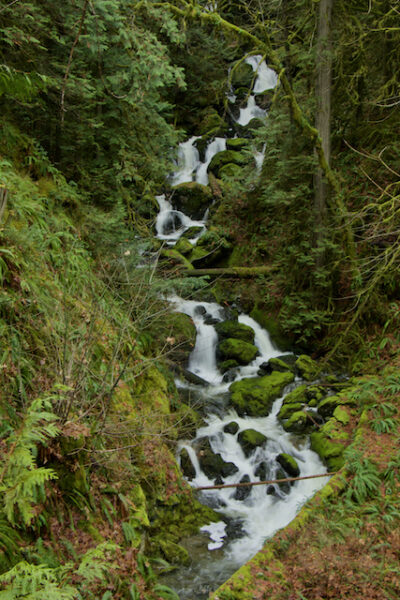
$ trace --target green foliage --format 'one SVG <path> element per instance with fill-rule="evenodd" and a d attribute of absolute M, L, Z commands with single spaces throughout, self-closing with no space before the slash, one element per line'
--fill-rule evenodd
<path fill-rule="evenodd" d="M 53 470 L 42 467 L 37 467 L 36 462 L 37 446 L 46 444 L 48 440 L 55 437 L 58 433 L 58 429 L 54 422 L 58 419 L 51 411 L 51 401 L 55 398 L 51 396 L 33 401 L 27 411 L 19 428 L 12 432 L 6 441 L 9 448 L 1 475 L 0 492 L 3 496 L 4 510 L 8 520 L 14 525 L 20 518 L 23 525 L 28 525 L 34 516 L 33 505 L 44 491 L 44 484 L 48 481 L 57 477 Z"/>
<path fill-rule="evenodd" d="M 363 503 L 369 497 L 373 495 L 379 494 L 379 488 L 381 480 L 377 466 L 373 462 L 368 459 L 364 458 L 359 450 L 352 448 L 346 449 L 344 455 L 346 462 L 346 467 L 353 476 L 347 491 L 347 498 L 353 498 L 359 504 Z"/>

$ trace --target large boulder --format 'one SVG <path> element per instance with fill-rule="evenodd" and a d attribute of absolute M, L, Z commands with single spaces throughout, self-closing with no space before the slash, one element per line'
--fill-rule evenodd
<path fill-rule="evenodd" d="M 240 152 L 233 150 L 225 150 L 215 154 L 208 167 L 208 171 L 212 173 L 217 177 L 221 176 L 220 175 L 220 170 L 226 165 L 230 164 L 234 164 L 240 166 L 245 166 L 248 162 L 248 158 Z"/>
<path fill-rule="evenodd" d="M 255 358 L 258 353 L 258 348 L 252 344 L 239 339 L 231 338 L 226 338 L 218 344 L 218 353 L 221 358 L 225 360 L 230 359 L 236 360 L 239 364 L 244 365 L 248 364 Z"/>
<path fill-rule="evenodd" d="M 198 220 L 202 219 L 208 207 L 209 207 L 213 200 L 211 190 L 206 186 L 193 182 L 189 182 L 180 184 L 172 188 L 173 190 L 170 200 L 174 208 L 182 212 L 191 218 L 191 219 Z"/>
<path fill-rule="evenodd" d="M 250 378 L 245 378 L 232 384 L 229 389 L 231 393 L 230 402 L 236 410 L 240 416 L 248 415 L 256 417 L 267 416 L 271 409 L 274 401 L 282 394 L 283 388 L 294 380 L 294 375 L 289 372 L 284 373 L 276 372 L 271 373 L 273 374 L 262 377 Z"/>
<path fill-rule="evenodd" d="M 312 381 L 316 379 L 320 373 L 321 369 L 317 363 L 313 359 L 307 355 L 300 355 L 295 363 L 296 368 L 300 375 L 307 381 Z"/>
<path fill-rule="evenodd" d="M 294 433 L 306 433 L 314 423 L 309 419 L 307 412 L 303 410 L 299 410 L 292 413 L 292 415 L 283 423 L 283 427 L 286 431 Z"/>
<path fill-rule="evenodd" d="M 223 339 L 226 338 L 231 338 L 240 339 L 249 343 L 253 343 L 255 334 L 253 329 L 249 326 L 238 322 L 233 320 L 226 320 L 228 321 L 223 321 L 217 324 L 215 328 L 219 337 Z"/>
<path fill-rule="evenodd" d="M 197 268 L 202 268 L 211 266 L 230 254 L 232 245 L 215 230 L 210 230 L 201 236 L 189 257 L 189 259 L 193 266 Z"/>
<path fill-rule="evenodd" d="M 226 146 L 228 150 L 232 150 L 239 151 L 243 150 L 247 146 L 249 142 L 248 139 L 244 138 L 231 138 L 226 141 Z"/>
<path fill-rule="evenodd" d="M 254 452 L 256 448 L 263 445 L 267 441 L 267 437 L 263 434 L 253 429 L 248 429 L 240 432 L 237 439 L 243 450 L 244 454 L 248 457 Z"/>
<path fill-rule="evenodd" d="M 221 481 L 221 477 L 227 477 L 235 473 L 239 470 L 234 463 L 224 461 L 220 454 L 215 454 L 212 449 L 209 440 L 206 438 L 201 441 L 201 447 L 198 453 L 199 462 L 201 468 L 209 479 Z"/>

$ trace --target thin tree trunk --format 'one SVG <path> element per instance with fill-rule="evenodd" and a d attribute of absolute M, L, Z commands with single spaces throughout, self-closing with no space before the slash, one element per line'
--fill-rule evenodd
<path fill-rule="evenodd" d="M 331 89 L 332 65 L 331 19 L 333 0 L 320 0 L 319 5 L 316 66 L 316 83 L 315 87 L 316 107 L 315 125 L 321 139 L 321 144 L 327 165 L 330 169 L 331 146 L 330 142 L 331 132 Z M 314 206 L 316 230 L 315 239 L 316 244 L 320 245 L 323 241 L 328 201 L 329 187 L 321 167 L 319 165 L 314 180 Z M 323 262 L 322 253 L 319 258 L 320 266 Z"/>

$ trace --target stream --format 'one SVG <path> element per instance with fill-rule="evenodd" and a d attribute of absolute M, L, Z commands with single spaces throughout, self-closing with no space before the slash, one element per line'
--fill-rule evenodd
<path fill-rule="evenodd" d="M 187 369 L 203 381 L 197 385 L 177 378 L 176 384 L 182 393 L 201 406 L 205 424 L 197 431 L 194 440 L 180 440 L 177 449 L 177 456 L 189 484 L 194 487 L 222 484 L 287 478 L 288 471 L 282 468 L 282 454 L 295 458 L 301 476 L 325 473 L 326 469 L 317 455 L 311 450 L 308 436 L 285 432 L 277 417 L 285 395 L 303 382 L 298 376 L 282 390 L 282 394 L 274 402 L 268 416 L 256 417 L 238 414 L 229 401 L 231 383 L 260 375 L 270 359 L 279 357 L 285 362 L 285 355 L 272 343 L 268 332 L 248 315 L 240 314 L 237 321 L 253 330 L 257 356 L 244 366 L 235 366 L 224 373 L 219 370 L 217 350 L 219 340 L 216 324 L 233 319 L 228 310 L 215 303 L 182 299 L 174 295 L 169 300 L 174 310 L 191 316 L 196 328 L 196 344 L 190 355 Z M 163 576 L 162 581 L 177 592 L 181 600 L 204 599 L 261 549 L 265 541 L 294 518 L 306 500 L 326 484 L 328 477 L 289 483 L 209 490 L 198 493 L 198 499 L 221 514 L 221 521 L 204 526 L 199 534 L 183 542 L 193 560 L 189 567 L 183 567 Z M 202 162 L 195 144 L 198 137 L 194 136 L 180 145 L 176 169 L 168 179 L 172 187 L 187 182 L 208 183 L 207 169 L 214 155 L 226 149 L 226 139 L 217 137 L 209 143 Z M 168 201 L 164 194 L 157 197 L 160 209 L 156 222 L 156 235 L 165 245 L 172 246 L 191 228 L 195 228 L 196 235 L 188 240 L 194 245 L 206 230 L 207 209 L 201 220 L 194 220 L 172 206 L 173 197 Z M 267 112 L 256 105 L 256 95 L 277 85 L 277 76 L 258 55 L 246 58 L 256 75 L 252 91 L 237 118 L 237 124 L 246 125 L 253 117 L 266 119 Z M 217 475 L 204 468 L 204 456 L 207 452 L 218 456 L 222 466 Z M 249 449 L 243 442 L 243 433 L 250 430 L 263 435 L 263 442 Z M 260 152 L 255 152 L 257 169 L 261 168 L 265 148 Z M 230 99 L 234 101 L 234 91 L 230 90 Z"/>

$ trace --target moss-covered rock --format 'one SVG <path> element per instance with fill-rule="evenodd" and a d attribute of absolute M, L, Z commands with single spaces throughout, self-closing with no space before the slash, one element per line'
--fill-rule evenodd
<path fill-rule="evenodd" d="M 227 140 L 226 145 L 228 150 L 233 150 L 240 151 L 248 145 L 249 141 L 245 138 L 232 138 Z"/>
<path fill-rule="evenodd" d="M 311 449 L 317 453 L 330 470 L 336 470 L 342 467 L 344 463 L 343 455 L 344 449 L 344 445 L 337 441 L 332 440 L 325 436 L 322 432 L 318 431 L 319 432 L 313 432 L 310 437 L 311 445 Z"/>
<path fill-rule="evenodd" d="M 216 229 L 210 229 L 199 239 L 197 244 L 188 258 L 194 267 L 201 268 L 211 266 L 230 254 L 232 246 L 230 242 L 226 240 L 226 238 L 220 235 Z"/>
<path fill-rule="evenodd" d="M 214 108 L 207 108 L 201 112 L 201 117 L 199 122 L 197 131 L 200 136 L 206 136 L 206 138 L 210 139 L 217 136 L 222 136 L 226 133 L 228 129 L 228 125 L 225 121 Z"/>
<path fill-rule="evenodd" d="M 307 397 L 306 395 L 307 385 L 304 384 L 299 386 L 287 394 L 284 399 L 283 403 L 284 405 L 288 404 L 303 403 L 303 404 L 307 403 Z"/>
<path fill-rule="evenodd" d="M 167 539 L 163 536 L 158 538 L 156 540 L 160 547 L 164 556 L 168 563 L 179 565 L 181 564 L 187 566 L 190 564 L 191 560 L 188 551 L 184 548 L 178 544 L 174 542 Z"/>
<path fill-rule="evenodd" d="M 233 338 L 242 340 L 253 344 L 255 334 L 253 329 L 249 326 L 248 326 L 237 321 L 229 320 L 227 321 L 223 321 L 217 324 L 215 328 L 219 337 L 223 339 L 226 338 Z"/>
<path fill-rule="evenodd" d="M 290 455 L 286 453 L 282 453 L 278 455 L 276 460 L 286 472 L 289 476 L 294 477 L 298 477 L 300 474 L 300 470 L 297 461 Z"/>
<path fill-rule="evenodd" d="M 230 434 L 235 435 L 239 429 L 239 426 L 237 422 L 233 421 L 224 426 L 223 431 Z"/>
<path fill-rule="evenodd" d="M 230 359 L 229 360 L 223 361 L 217 365 L 219 369 L 222 373 L 225 373 L 231 369 L 233 369 L 239 366 L 238 360 Z"/>
<path fill-rule="evenodd" d="M 212 201 L 212 194 L 210 189 L 206 186 L 193 182 L 187 182 L 174 187 L 170 200 L 174 208 L 181 211 L 193 219 L 201 220 Z"/>
<path fill-rule="evenodd" d="M 337 395 L 329 396 L 321 401 L 318 406 L 318 411 L 323 417 L 327 417 L 332 416 L 336 408 L 339 406 L 349 405 L 352 406 L 356 405 L 356 401 L 343 395 L 339 394 Z"/>
<path fill-rule="evenodd" d="M 300 403 L 291 403 L 287 404 L 283 404 L 278 414 L 278 419 L 280 420 L 284 420 L 290 418 L 293 414 L 294 413 L 302 410 L 303 405 Z"/>
<path fill-rule="evenodd" d="M 220 170 L 224 165 L 233 164 L 240 166 L 244 166 L 248 162 L 248 158 L 241 153 L 237 151 L 231 150 L 224 150 L 215 154 L 208 167 L 208 171 L 212 172 L 218 178 L 220 174 Z"/>
<path fill-rule="evenodd" d="M 215 454 L 210 445 L 209 441 L 206 437 L 204 440 L 201 440 L 201 448 L 198 452 L 199 463 L 203 471 L 209 479 L 219 480 L 220 477 L 227 477 L 237 472 L 238 469 L 234 463 L 224 461 L 220 454 Z"/>
<path fill-rule="evenodd" d="M 292 382 L 294 378 L 293 374 L 289 372 L 283 373 L 275 372 L 270 375 L 262 377 L 250 378 L 246 378 L 231 385 L 229 389 L 231 393 L 230 403 L 232 404 L 240 416 L 248 415 L 253 416 L 264 416 L 268 415 L 272 407 L 274 400 L 280 396 L 285 386 Z"/>
<path fill-rule="evenodd" d="M 230 163 L 228 163 L 220 168 L 218 173 L 218 177 L 221 179 L 228 178 L 232 178 L 239 177 L 242 171 L 242 167 L 236 164 Z"/>
<path fill-rule="evenodd" d="M 182 236 L 181 239 L 188 239 L 188 240 L 196 238 L 205 231 L 205 228 L 201 226 L 192 226 L 185 231 Z"/>
<path fill-rule="evenodd" d="M 287 363 L 281 359 L 277 357 L 275 358 L 271 358 L 268 362 L 269 365 L 271 369 L 271 371 L 284 372 L 289 371 L 294 372 L 294 366 L 291 365 Z"/>
<path fill-rule="evenodd" d="M 320 373 L 321 369 L 317 363 L 313 359 L 307 355 L 300 355 L 295 363 L 296 368 L 300 375 L 307 381 L 312 381 L 316 379 Z"/>
<path fill-rule="evenodd" d="M 292 413 L 288 420 L 283 423 L 283 427 L 286 431 L 296 433 L 306 433 L 312 423 L 308 417 L 306 412 L 302 410 Z"/>
<path fill-rule="evenodd" d="M 261 433 L 253 429 L 246 429 L 248 430 L 241 431 L 238 436 L 238 441 L 242 448 L 245 455 L 248 456 L 253 453 L 256 448 L 263 445 L 267 441 L 267 437 Z"/>
<path fill-rule="evenodd" d="M 183 365 L 185 364 L 191 351 L 193 350 L 196 339 L 196 329 L 191 317 L 183 313 L 174 312 L 165 314 L 163 323 L 159 327 L 160 340 L 164 335 L 164 340 L 168 338 L 170 350 L 167 356 L 176 363 Z"/>
<path fill-rule="evenodd" d="M 190 261 L 186 259 L 183 255 L 174 248 L 166 248 L 161 251 L 161 256 L 165 259 L 170 263 L 183 266 L 187 269 L 191 270 L 193 267 Z"/>
<path fill-rule="evenodd" d="M 343 425 L 347 425 L 350 421 L 350 417 L 349 410 L 347 407 L 341 406 L 337 406 L 333 413 L 333 417 L 339 422 Z"/>
<path fill-rule="evenodd" d="M 311 386 L 307 386 L 306 391 L 306 397 L 309 404 L 310 405 L 311 400 L 315 400 L 318 403 L 322 400 L 326 393 L 326 390 L 321 386 L 313 385 Z"/>
<path fill-rule="evenodd" d="M 175 249 L 181 254 L 185 256 L 189 254 L 193 251 L 193 246 L 186 237 L 181 237 L 175 245 Z"/>
<path fill-rule="evenodd" d="M 249 363 L 255 358 L 258 353 L 258 348 L 252 344 L 239 339 L 231 338 L 226 338 L 218 344 L 218 355 L 224 359 L 235 359 L 240 365 L 245 365 Z"/>

